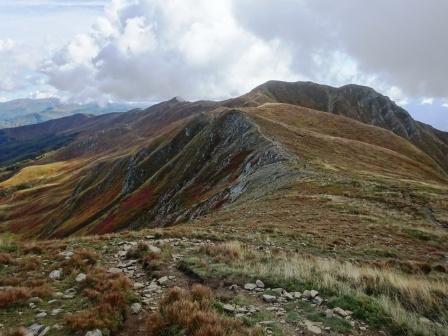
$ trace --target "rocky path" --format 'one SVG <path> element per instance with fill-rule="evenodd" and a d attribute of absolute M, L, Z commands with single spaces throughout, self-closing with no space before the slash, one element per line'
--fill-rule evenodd
<path fill-rule="evenodd" d="M 317 291 L 294 292 L 290 293 L 281 288 L 265 288 L 263 282 L 259 280 L 255 283 L 235 284 L 229 285 L 219 279 L 211 280 L 204 280 L 196 278 L 179 270 L 177 266 L 182 259 L 200 246 L 206 244 L 213 244 L 213 242 L 183 238 L 156 239 L 148 235 L 143 241 L 153 253 L 162 253 L 162 249 L 169 248 L 169 259 L 165 261 L 162 269 L 153 273 L 146 271 L 137 259 L 128 259 L 128 252 L 139 244 L 137 240 L 125 240 L 113 243 L 109 248 L 110 253 L 104 254 L 103 264 L 108 268 L 109 272 L 121 272 L 132 280 L 134 291 L 139 301 L 130 307 L 131 314 L 118 336 L 139 335 L 144 333 L 144 317 L 147 312 L 155 311 L 161 298 L 168 289 L 175 286 L 188 289 L 193 283 L 202 282 L 212 288 L 218 298 L 225 297 L 222 309 L 228 314 L 243 319 L 250 319 L 264 330 L 266 335 L 317 335 L 321 334 L 332 335 L 347 334 L 338 332 L 318 321 L 311 321 L 307 316 L 316 315 L 334 322 L 336 326 L 344 325 L 339 321 L 346 321 L 352 327 L 348 334 L 354 335 L 378 335 L 378 332 L 374 332 L 367 329 L 366 325 L 351 318 L 351 312 L 339 308 L 330 309 L 325 306 L 325 299 L 321 297 Z"/>

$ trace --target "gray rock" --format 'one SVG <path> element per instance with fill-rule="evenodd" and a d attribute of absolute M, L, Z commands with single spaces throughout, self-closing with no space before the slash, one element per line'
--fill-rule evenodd
<path fill-rule="evenodd" d="M 296 299 L 300 299 L 302 297 L 302 293 L 300 292 L 291 292 L 291 295 Z"/>
<path fill-rule="evenodd" d="M 111 273 L 115 274 L 123 272 L 118 268 L 114 267 L 112 267 L 108 269 L 108 272 Z"/>
<path fill-rule="evenodd" d="M 253 283 L 247 283 L 244 285 L 244 289 L 251 291 L 257 288 L 257 285 Z"/>
<path fill-rule="evenodd" d="M 88 331 L 85 335 L 86 336 L 102 336 L 102 334 L 101 330 L 97 329 L 96 329 L 92 331 Z"/>
<path fill-rule="evenodd" d="M 234 305 L 230 304 L 224 304 L 223 307 L 224 311 L 231 313 L 234 313 L 235 311 L 236 310 Z"/>
<path fill-rule="evenodd" d="M 139 303 L 133 303 L 130 308 L 133 315 L 134 314 L 139 314 L 142 310 L 142 305 Z"/>
<path fill-rule="evenodd" d="M 322 334 L 322 330 L 317 326 L 312 323 L 311 321 L 305 320 L 305 325 L 310 333 L 318 335 Z"/>
<path fill-rule="evenodd" d="M 149 286 L 145 288 L 143 292 L 145 293 L 152 292 L 159 290 L 160 290 L 160 286 L 155 282 L 151 282 Z"/>
<path fill-rule="evenodd" d="M 87 277 L 86 274 L 82 273 L 80 273 L 76 276 L 75 281 L 77 282 L 81 282 L 85 281 Z"/>
<path fill-rule="evenodd" d="M 38 303 L 41 303 L 43 300 L 41 298 L 37 297 L 33 297 L 29 299 L 28 302 L 31 303 L 36 303 L 34 304 Z"/>
<path fill-rule="evenodd" d="M 319 296 L 317 296 L 313 299 L 313 303 L 317 305 L 321 305 L 323 303 L 323 299 Z"/>
<path fill-rule="evenodd" d="M 49 278 L 53 280 L 59 280 L 61 278 L 62 274 L 62 270 L 54 270 L 49 274 Z"/>
<path fill-rule="evenodd" d="M 160 248 L 153 245 L 148 245 L 148 248 L 149 252 L 157 254 L 160 254 L 161 253 L 161 249 Z"/>
<path fill-rule="evenodd" d="M 348 316 L 347 312 L 341 308 L 339 307 L 337 307 L 333 309 L 333 312 L 338 315 L 345 318 L 346 317 Z"/>
<path fill-rule="evenodd" d="M 290 293 L 286 292 L 284 292 L 282 296 L 288 300 L 290 301 L 294 300 L 294 296 Z"/>
<path fill-rule="evenodd" d="M 67 259 L 69 259 L 75 254 L 71 251 L 63 251 L 61 252 L 57 255 L 65 257 Z"/>
<path fill-rule="evenodd" d="M 40 335 L 38 334 L 45 329 L 45 326 L 42 325 L 37 323 L 35 323 L 33 324 L 27 328 L 27 332 L 28 330 L 30 334 L 34 336 Z"/>
<path fill-rule="evenodd" d="M 431 320 L 427 319 L 429 318 L 424 317 L 420 317 L 419 320 L 420 323 L 426 324 L 430 324 L 432 323 Z"/>
<path fill-rule="evenodd" d="M 325 314 L 326 318 L 333 318 L 334 316 L 334 314 L 332 310 L 330 309 L 326 309 Z"/>
<path fill-rule="evenodd" d="M 314 298 L 319 294 L 318 291 L 312 290 L 305 290 L 302 295 L 302 297 L 308 300 L 310 300 Z"/>
<path fill-rule="evenodd" d="M 48 327 L 46 327 L 37 335 L 40 336 L 44 336 L 50 331 L 50 327 L 46 326 Z"/>
<path fill-rule="evenodd" d="M 265 287 L 264 283 L 260 280 L 256 280 L 256 286 L 259 288 L 263 288 Z"/>
<path fill-rule="evenodd" d="M 166 276 L 159 278 L 157 281 L 159 285 L 163 285 L 166 284 L 169 280 L 167 276 Z"/>
<path fill-rule="evenodd" d="M 145 286 L 143 283 L 139 282 L 135 282 L 133 286 L 134 289 L 137 290 L 144 288 Z"/>
<path fill-rule="evenodd" d="M 37 314 L 36 317 L 37 318 L 43 318 L 47 316 L 47 313 L 45 312 L 41 312 Z"/>
<path fill-rule="evenodd" d="M 268 303 L 278 302 L 277 301 L 277 297 L 275 296 L 265 294 L 262 296 L 264 301 Z"/>
<path fill-rule="evenodd" d="M 280 296 L 282 295 L 284 291 L 283 288 L 274 288 L 271 290 L 276 296 Z"/>
<path fill-rule="evenodd" d="M 50 314 L 53 316 L 59 315 L 59 314 L 63 312 L 63 309 L 59 308 L 57 309 L 53 309 Z"/>

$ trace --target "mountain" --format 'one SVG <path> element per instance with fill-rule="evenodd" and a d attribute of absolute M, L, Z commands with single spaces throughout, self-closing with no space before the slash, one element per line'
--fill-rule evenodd
<path fill-rule="evenodd" d="M 320 111 L 327 112 L 348 117 L 362 122 L 389 130 L 408 140 L 435 159 L 446 171 L 448 167 L 448 133 L 440 131 L 430 126 L 414 120 L 407 111 L 397 105 L 387 97 L 380 94 L 371 88 L 357 85 L 348 85 L 338 88 L 307 82 L 301 82 L 291 83 L 275 81 L 270 81 L 258 87 L 238 100 L 237 105 L 246 100 L 245 105 L 279 102 L 283 103 L 297 105 Z"/>
<path fill-rule="evenodd" d="M 100 115 L 76 114 L 38 124 L 0 130 L 0 318 L 5 336 L 49 333 L 53 335 L 293 335 L 297 334 L 447 336 L 448 286 L 448 203 L 447 134 L 416 121 L 388 98 L 367 87 L 351 85 L 338 88 L 303 82 L 290 83 L 271 81 L 242 96 L 220 102 L 206 101 L 190 102 L 177 98 L 142 109 Z M 14 330 L 23 325 L 28 331 Z"/>
<path fill-rule="evenodd" d="M 413 120 L 407 112 L 370 88 L 353 85 L 337 88 L 310 83 L 268 82 L 243 96 L 222 102 L 201 101 L 192 103 L 175 98 L 142 110 L 96 116 L 76 115 L 34 125 L 2 130 L 0 134 L 0 161 L 4 166 L 2 173 L 0 218 L 4 230 L 44 237 L 61 237 L 74 234 L 105 233 L 124 229 L 172 225 L 235 204 L 244 199 L 260 198 L 292 185 L 305 176 L 350 174 L 354 180 L 363 180 L 366 174 L 391 180 L 427 183 L 443 189 L 448 185 L 447 134 Z M 431 220 L 446 226 L 446 211 L 420 198 L 416 211 L 430 212 Z M 436 218 L 435 211 L 442 215 Z"/>
<path fill-rule="evenodd" d="M 79 104 L 71 103 L 63 103 L 57 99 L 52 98 L 46 99 L 19 99 L 0 103 L 0 128 L 9 128 L 40 123 L 46 121 L 76 114 L 91 114 L 96 115 L 114 112 L 123 112 L 132 108 L 131 104 L 112 103 L 108 103 L 104 105 L 100 105 L 96 103 Z"/>

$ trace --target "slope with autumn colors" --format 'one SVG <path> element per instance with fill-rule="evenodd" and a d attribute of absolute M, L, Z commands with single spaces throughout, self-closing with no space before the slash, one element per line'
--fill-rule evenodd
<path fill-rule="evenodd" d="M 300 193 L 302 183 L 320 184 L 342 178 L 352 181 L 353 188 L 365 191 L 363 183 L 374 180 L 380 190 L 393 190 L 397 184 L 406 183 L 410 185 L 408 193 L 413 194 L 405 206 L 397 204 L 395 211 L 403 212 L 403 217 L 416 216 L 426 225 L 442 227 L 447 225 L 446 196 L 448 185 L 448 135 L 413 120 L 407 113 L 385 97 L 368 88 L 351 85 L 337 89 L 310 83 L 269 82 L 241 97 L 221 102 L 203 101 L 192 103 L 174 99 L 146 109 L 94 117 L 77 115 L 35 125 L 0 131 L 0 162 L 3 166 L 0 176 L 0 221 L 2 230 L 35 237 L 61 237 L 178 224 L 208 214 L 236 209 L 242 204 L 253 204 L 253 211 L 268 198 L 278 195 L 278 200 L 265 205 L 276 211 L 282 208 L 282 192 L 288 189 Z M 387 202 L 376 194 L 361 196 L 368 199 L 376 197 L 378 202 Z"/>

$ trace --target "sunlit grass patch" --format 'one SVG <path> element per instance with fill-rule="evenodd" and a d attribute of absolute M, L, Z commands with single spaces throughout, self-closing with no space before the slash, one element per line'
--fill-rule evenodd
<path fill-rule="evenodd" d="M 239 258 L 228 258 L 216 260 L 207 253 L 207 248 L 200 248 L 197 255 L 185 263 L 202 277 L 223 275 L 245 280 L 260 278 L 269 286 L 286 288 L 292 290 L 317 289 L 330 300 L 330 305 L 352 310 L 355 317 L 362 319 L 377 327 L 387 327 L 392 330 L 415 335 L 447 335 L 443 326 L 448 325 L 448 279 L 443 276 L 430 276 L 423 274 L 407 274 L 393 268 L 372 266 L 340 261 L 335 259 L 306 256 L 295 253 L 278 252 L 274 254 L 268 254 L 252 249 L 242 244 L 238 249 L 241 253 Z M 423 322 L 423 317 L 433 320 L 429 325 Z M 212 249 L 219 250 L 219 246 Z"/>

